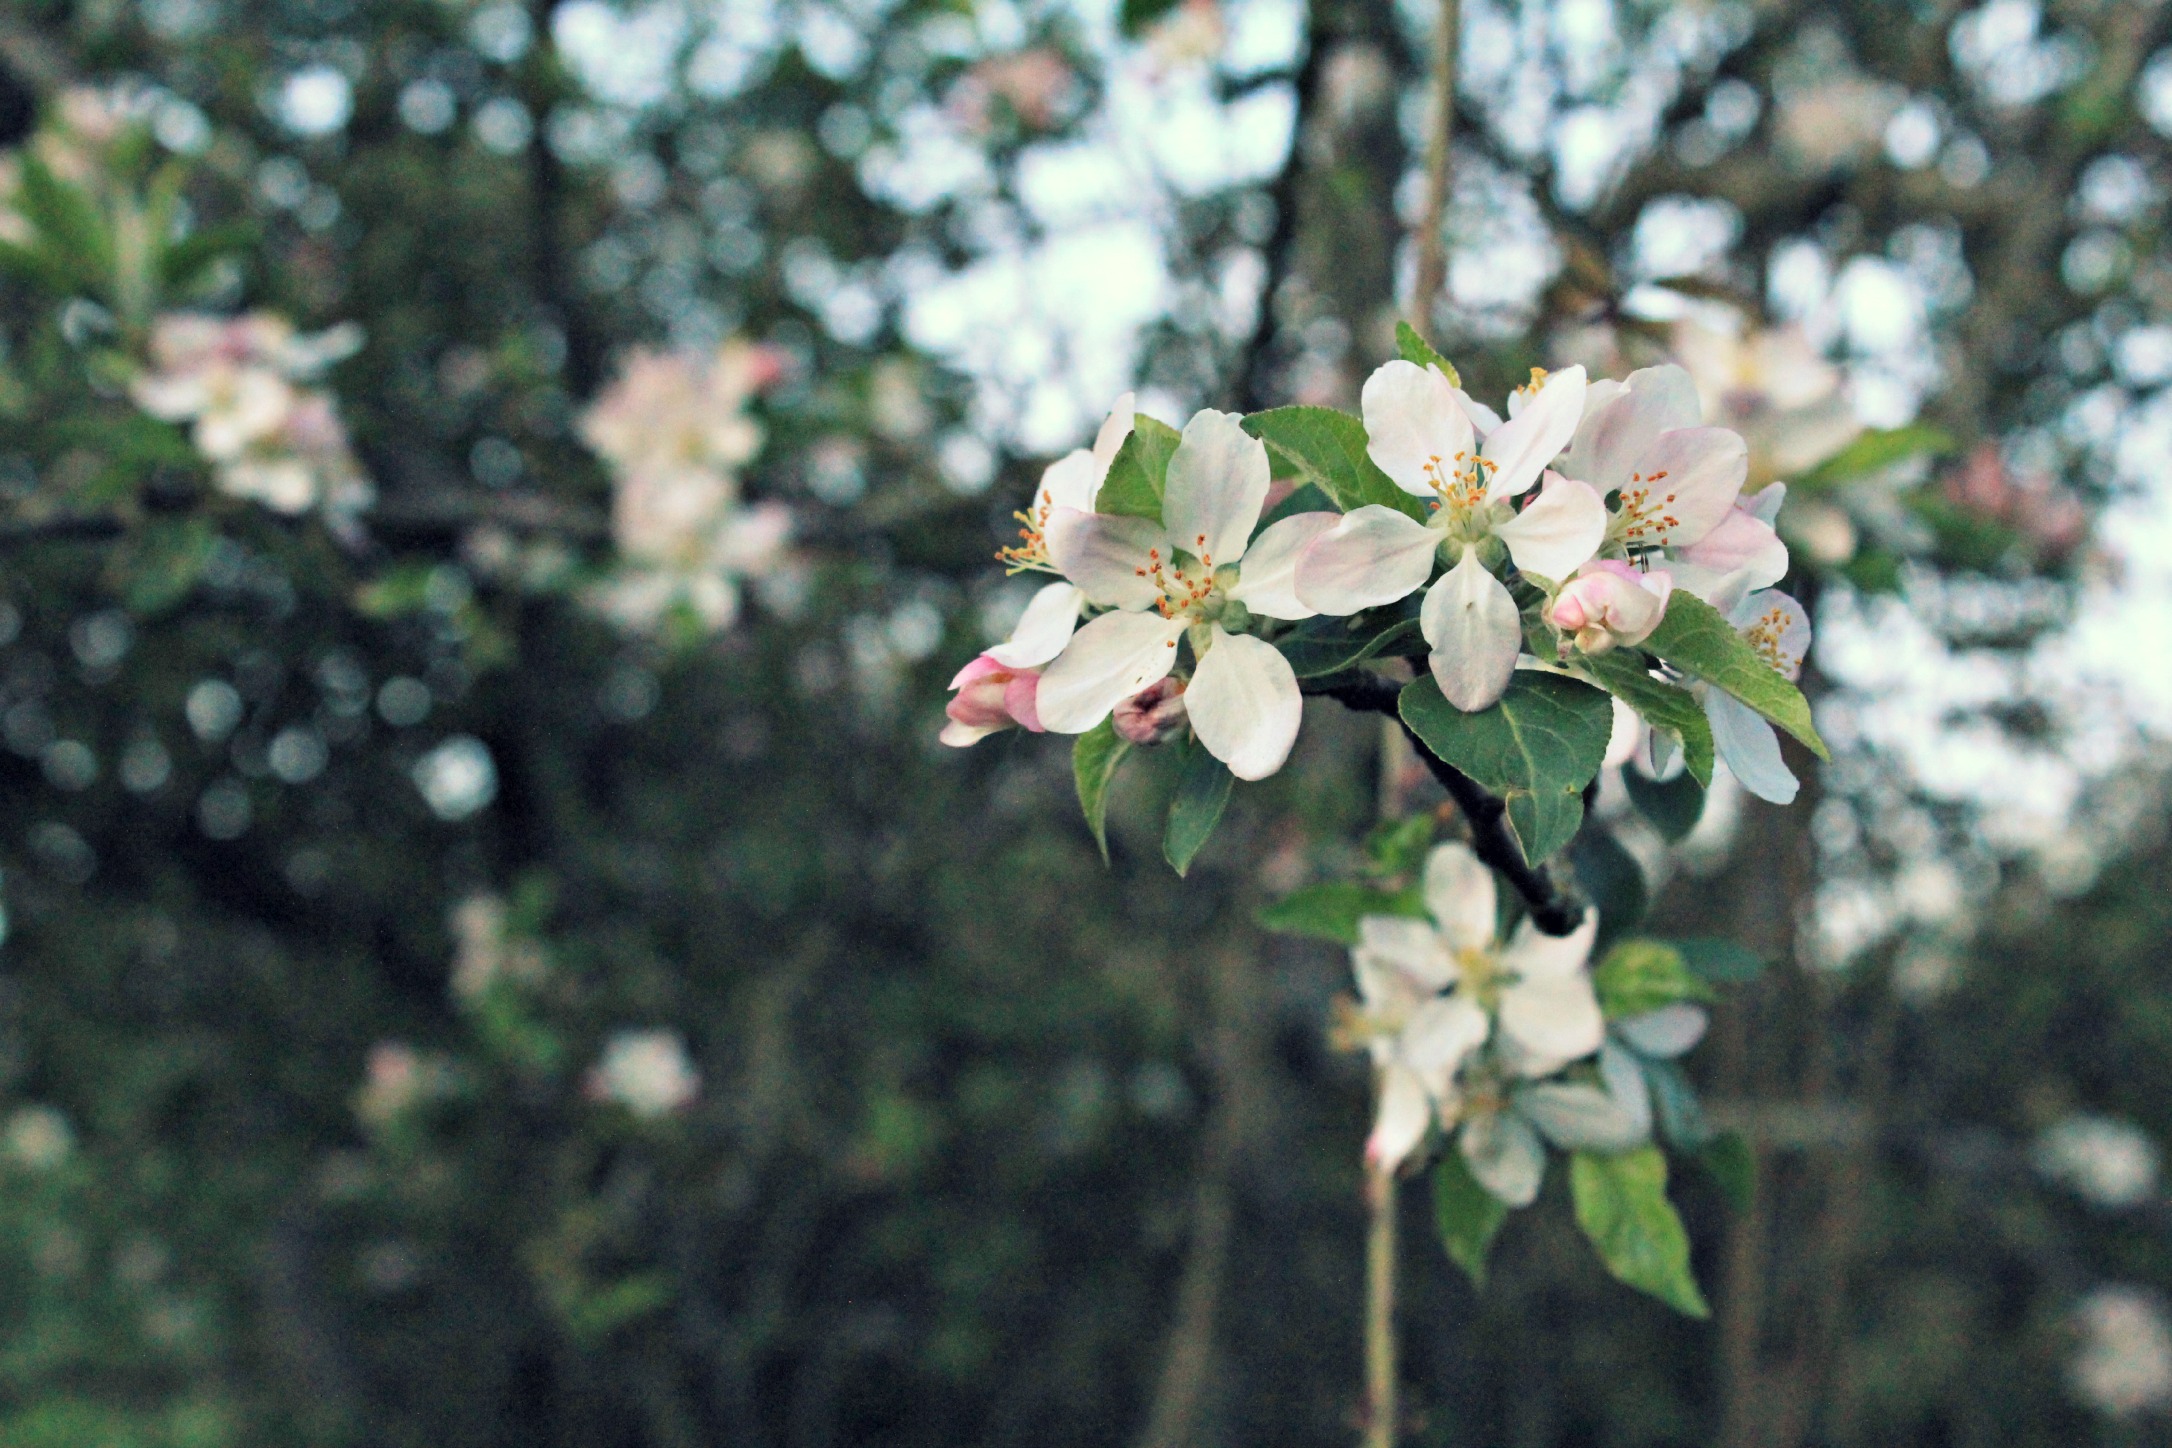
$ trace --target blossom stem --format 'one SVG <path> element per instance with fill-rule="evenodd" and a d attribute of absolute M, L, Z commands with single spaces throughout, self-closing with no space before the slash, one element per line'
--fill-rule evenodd
<path fill-rule="evenodd" d="M 1529 865 L 1506 819 L 1506 803 L 1438 756 L 1405 724 L 1403 729 L 1420 758 L 1462 812 L 1472 832 L 1471 850 L 1513 888 L 1524 902 L 1534 925 L 1545 934 L 1563 936 L 1574 931 L 1583 919 L 1586 904 L 1544 868 Z M 1381 713 L 1399 719 L 1398 701 L 1403 685 L 1395 679 L 1367 672 L 1354 672 L 1300 685 L 1307 691 L 1329 697 L 1356 711 Z"/>
<path fill-rule="evenodd" d="M 1394 1448 L 1398 1435 L 1397 1360 L 1394 1312 L 1396 1249 L 1395 1181 L 1392 1170 L 1369 1168 L 1366 1189 L 1370 1220 L 1367 1247 L 1364 1343 L 1366 1387 L 1363 1448 Z"/>

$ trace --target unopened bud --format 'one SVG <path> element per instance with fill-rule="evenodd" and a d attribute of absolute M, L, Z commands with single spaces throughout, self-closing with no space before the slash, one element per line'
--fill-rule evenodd
<path fill-rule="evenodd" d="M 1136 695 L 1119 703 L 1113 711 L 1113 728 L 1120 737 L 1135 745 L 1151 747 L 1165 741 L 1184 727 L 1188 717 L 1183 700 L 1184 682 L 1173 678 L 1165 678 Z"/>

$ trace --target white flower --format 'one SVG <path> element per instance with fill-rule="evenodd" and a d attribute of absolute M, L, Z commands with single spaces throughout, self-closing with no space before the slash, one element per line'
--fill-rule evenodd
<path fill-rule="evenodd" d="M 1702 409 L 1695 383 L 1684 368 L 1672 364 L 1638 370 L 1622 381 L 1602 380 L 1588 388 L 1583 417 L 1558 469 L 1617 500 L 1606 529 L 1609 543 L 1630 554 L 1661 549 L 1671 557 L 1699 542 L 1730 518 L 1747 476 L 1749 454 L 1744 440 L 1730 429 L 1702 426 Z M 1762 525 L 1748 516 L 1734 525 L 1754 531 Z"/>
<path fill-rule="evenodd" d="M 1785 764 L 1774 727 L 1753 709 L 1719 688 L 1703 685 L 1699 687 L 1718 756 L 1748 791 L 1774 804 L 1790 804 L 1798 791 L 1798 782 Z M 1807 612 L 1789 595 L 1770 589 L 1743 594 L 1726 610 L 1730 621 L 1768 664 L 1789 680 L 1798 678 L 1810 643 L 1811 627 Z"/>
<path fill-rule="evenodd" d="M 601 1060 L 587 1077 L 590 1096 L 622 1105 L 639 1118 L 661 1117 L 686 1106 L 699 1092 L 700 1076 L 689 1060 L 682 1037 L 670 1030 L 617 1031 L 607 1042 Z"/>
<path fill-rule="evenodd" d="M 2073 1380 L 2081 1398 L 2102 1413 L 2121 1418 L 2172 1406 L 2172 1333 L 2157 1303 L 2142 1290 L 2124 1286 L 2105 1286 L 2092 1291 L 2077 1308 L 2074 1319 L 2082 1342 L 2072 1365 Z"/>
<path fill-rule="evenodd" d="M 2133 1207 L 2147 1200 L 2156 1189 L 2160 1168 L 2160 1152 L 2155 1142 L 2140 1128 L 2123 1120 L 2076 1113 L 2041 1132 L 2031 1155 L 2036 1169 L 2097 1205 L 2113 1209 Z"/>
<path fill-rule="evenodd" d="M 1271 485 L 1265 446 L 1242 430 L 1238 415 L 1204 410 L 1188 423 L 1167 467 L 1161 521 L 1088 512 L 1057 502 L 1044 527 L 1048 557 L 1088 603 L 1111 610 L 1079 628 L 1041 677 L 1038 716 L 1048 730 L 1077 734 L 1093 728 L 1119 703 L 1167 676 L 1177 662 L 1177 641 L 1189 636 L 1197 663 L 1184 697 L 1198 740 L 1240 779 L 1262 779 L 1282 767 L 1301 721 L 1301 698 L 1293 669 L 1274 646 L 1240 632 L 1254 613 L 1283 620 L 1310 617 L 1291 587 L 1298 553 L 1335 521 L 1331 513 L 1302 514 L 1283 520 L 1251 539 Z"/>
<path fill-rule="evenodd" d="M 1842 372 L 1824 359 L 1799 326 L 1719 330 L 1687 318 L 1674 326 L 1670 349 L 1694 379 L 1706 413 L 1742 434 L 1749 450 L 1749 478 L 1758 486 L 1803 472 L 1835 454 L 1861 433 L 1863 427 L 1843 389 Z"/>
<path fill-rule="evenodd" d="M 1420 616 L 1434 675 L 1449 702 L 1466 711 L 1489 707 L 1506 687 L 1521 642 L 1519 614 L 1505 586 L 1485 566 L 1479 545 L 1496 537 L 1519 570 L 1551 584 L 1565 579 L 1598 551 L 1607 519 L 1601 496 L 1588 485 L 1546 470 L 1576 430 L 1587 388 L 1583 367 L 1533 376 L 1533 384 L 1510 399 L 1511 420 L 1504 422 L 1466 396 L 1437 369 L 1393 360 L 1372 373 L 1360 395 L 1371 458 L 1398 487 L 1432 505 L 1423 524 L 1386 505 L 1368 505 L 1348 513 L 1307 550 L 1296 572 L 1296 597 L 1317 612 L 1342 616 L 1397 601 L 1426 586 L 1438 557 L 1454 558 L 1457 565 L 1428 591 Z M 1541 481 L 1546 481 L 1537 498 L 1518 513 L 1511 503 Z"/>
<path fill-rule="evenodd" d="M 1423 894 L 1430 919 L 1366 916 L 1352 959 L 1362 1003 L 1346 1034 L 1368 1044 L 1381 1075 L 1381 1104 L 1367 1160 L 1390 1171 L 1421 1141 L 1428 1121 L 1479 1123 L 1474 1137 L 1467 1123 L 1462 1146 L 1482 1184 L 1512 1203 L 1528 1174 L 1533 1195 L 1538 1184 L 1519 1140 L 1502 1145 L 1496 1138 L 1529 1130 L 1529 1124 L 1497 1121 L 1506 1089 L 1493 1089 L 1465 1104 L 1455 1087 L 1458 1070 L 1489 1039 L 1507 1076 L 1535 1080 L 1600 1049 L 1605 1026 L 1585 964 L 1598 926 L 1593 912 L 1567 937 L 1546 936 L 1525 919 L 1504 946 L 1496 937 L 1496 889 L 1492 874 L 1466 846 L 1452 842 L 1436 847 L 1427 860 Z M 1504 1151 L 1516 1158 L 1491 1177 L 1480 1166 Z"/>

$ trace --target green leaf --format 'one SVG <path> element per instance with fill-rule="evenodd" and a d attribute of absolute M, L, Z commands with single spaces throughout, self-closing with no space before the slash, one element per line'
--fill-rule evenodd
<path fill-rule="evenodd" d="M 1352 628 L 1357 619 L 1323 616 L 1304 623 L 1274 641 L 1299 679 L 1324 678 L 1377 656 L 1404 656 L 1425 650 L 1422 632 L 1417 619 L 1403 619 L 1369 631 L 1363 626 Z"/>
<path fill-rule="evenodd" d="M 1261 927 L 1270 931 L 1354 946 L 1359 940 L 1359 920 L 1368 915 L 1423 917 L 1425 910 L 1418 887 L 1391 892 L 1352 882 L 1332 881 L 1306 887 L 1262 909 L 1255 918 Z"/>
<path fill-rule="evenodd" d="M 1580 1151 L 1572 1154 L 1571 1184 L 1577 1222 L 1615 1278 L 1655 1297 L 1688 1316 L 1708 1318 L 1710 1311 L 1691 1273 L 1687 1233 L 1666 1194 L 1667 1168 L 1665 1157 L 1657 1147 L 1648 1145 L 1612 1156 Z"/>
<path fill-rule="evenodd" d="M 1254 539 L 1268 528 L 1289 517 L 1308 512 L 1334 511 L 1334 501 L 1315 484 L 1306 483 L 1295 489 L 1277 505 L 1263 514 L 1253 533 Z"/>
<path fill-rule="evenodd" d="M 1593 972 L 1593 981 L 1604 1015 L 1611 1020 L 1632 1017 L 1681 1001 L 1713 999 L 1710 987 L 1689 969 L 1680 951 L 1666 942 L 1641 938 L 1622 942 L 1607 953 Z"/>
<path fill-rule="evenodd" d="M 1116 734 L 1112 721 L 1105 719 L 1092 730 L 1077 737 L 1074 746 L 1074 773 L 1077 791 L 1084 815 L 1105 863 L 1109 859 L 1105 823 L 1108 794 L 1117 769 L 1133 746 Z"/>
<path fill-rule="evenodd" d="M 1396 331 L 1398 353 L 1402 359 L 1422 367 L 1435 367 L 1443 373 L 1452 385 L 1460 387 L 1460 377 L 1455 367 L 1432 347 L 1430 343 L 1407 322 L 1398 320 Z"/>
<path fill-rule="evenodd" d="M 1583 816 L 1582 791 L 1598 773 L 1612 729 L 1612 711 L 1604 693 L 1580 681 L 1552 673 L 1519 669 L 1498 703 L 1477 713 L 1464 713 L 1446 701 L 1429 672 L 1404 688 L 1399 698 L 1399 714 L 1423 743 L 1439 757 L 1506 802 L 1509 820 L 1527 861 L 1536 866 L 1574 838 Z"/>
<path fill-rule="evenodd" d="M 259 242 L 259 231 L 252 222 L 236 221 L 208 227 L 193 233 L 167 247 L 160 257 L 161 276 L 165 286 L 185 293 L 204 279 L 210 267 L 222 257 L 249 252 Z"/>
<path fill-rule="evenodd" d="M 1723 615 L 1699 598 L 1678 588 L 1670 597 L 1664 619 L 1642 647 L 1685 672 L 1721 688 L 1797 738 L 1822 759 L 1831 757 L 1814 726 L 1807 700 L 1794 685 L 1772 668 Z"/>
<path fill-rule="evenodd" d="M 1676 940 L 1675 947 L 1690 971 L 1703 980 L 1717 984 L 1738 984 L 1754 980 L 1765 969 L 1766 961 L 1753 950 L 1731 941 L 1711 936 Z"/>
<path fill-rule="evenodd" d="M 1426 515 L 1422 502 L 1395 485 L 1368 457 L 1365 429 L 1360 418 L 1331 408 L 1294 406 L 1254 413 L 1244 418 L 1243 427 L 1266 444 L 1278 475 L 1295 476 L 1317 485 L 1345 512 L 1371 504 L 1386 505 L 1422 522 Z"/>
<path fill-rule="evenodd" d="M 1134 40 L 1155 23 L 1176 9 L 1179 0 L 1122 0 L 1119 15 L 1121 34 Z"/>
<path fill-rule="evenodd" d="M 1161 522 L 1162 499 L 1168 462 L 1182 437 L 1176 430 L 1142 413 L 1135 418 L 1133 429 L 1112 461 L 1094 506 L 1099 513 L 1135 516 Z"/>
<path fill-rule="evenodd" d="M 19 182 L 15 206 L 39 233 L 40 251 L 67 267 L 77 285 L 100 292 L 111 279 L 113 256 L 110 234 L 95 204 L 80 188 L 59 179 L 33 150 L 19 151 Z"/>
<path fill-rule="evenodd" d="M 1435 1217 L 1444 1248 L 1451 1260 L 1463 1269 L 1477 1289 L 1484 1287 L 1491 1246 L 1510 1209 L 1485 1189 L 1474 1179 L 1460 1151 L 1445 1151 L 1433 1170 Z"/>
<path fill-rule="evenodd" d="M 1400 820 L 1385 821 L 1369 831 L 1362 845 L 1366 856 L 1386 874 L 1406 874 L 1420 869 L 1437 833 L 1437 822 L 1431 813 L 1421 813 Z"/>
<path fill-rule="evenodd" d="M 1593 945 L 1603 952 L 1611 942 L 1639 927 L 1649 906 L 1649 892 L 1642 868 L 1610 830 L 1591 824 L 1579 832 L 1568 853 L 1580 891 L 1599 911 L 1599 933 Z"/>
<path fill-rule="evenodd" d="M 1706 1143 L 1699 1154 L 1699 1160 L 1732 1208 L 1739 1213 L 1749 1211 L 1754 1204 L 1757 1180 L 1756 1156 L 1746 1139 L 1737 1131 L 1720 1132 Z"/>
<path fill-rule="evenodd" d="M 1688 836 L 1700 822 L 1705 803 L 1705 788 L 1686 770 L 1667 781 L 1653 780 L 1634 767 L 1623 770 L 1623 777 L 1630 799 L 1667 842 L 1677 843 Z"/>
<path fill-rule="evenodd" d="M 1648 725 L 1672 735 L 1681 745 L 1687 770 L 1699 785 L 1709 785 L 1713 773 L 1715 750 L 1709 722 L 1700 702 L 1685 689 L 1653 677 L 1642 653 L 1632 649 L 1617 649 L 1598 655 L 1573 654 L 1571 666 L 1634 709 Z"/>
<path fill-rule="evenodd" d="M 1165 857 L 1181 878 L 1188 873 L 1189 867 L 1217 825 L 1230 796 L 1234 780 L 1230 771 L 1195 738 L 1188 747 L 1182 771 L 1168 811 L 1164 840 Z"/>
<path fill-rule="evenodd" d="M 1957 451 L 1958 445 L 1953 437 L 1940 428 L 1924 424 L 1912 424 L 1897 429 L 1867 431 L 1798 480 L 1797 487 L 1806 493 L 1837 485 L 1921 455 L 1944 455 Z"/>

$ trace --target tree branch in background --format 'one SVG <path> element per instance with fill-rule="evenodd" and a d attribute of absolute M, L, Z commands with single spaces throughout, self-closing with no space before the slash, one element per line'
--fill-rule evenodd
<path fill-rule="evenodd" d="M 1408 309 L 1409 320 L 1421 330 L 1426 330 L 1432 305 L 1444 289 L 1446 277 L 1445 217 L 1452 185 L 1452 149 L 1460 11 L 1460 0 L 1440 0 L 1431 53 L 1431 100 L 1428 117 L 1424 200 L 1420 214 L 1413 223 L 1417 259 L 1415 283 Z"/>
<path fill-rule="evenodd" d="M 1570 934 L 1583 920 L 1587 905 L 1543 868 L 1528 864 L 1506 818 L 1506 803 L 1438 756 L 1405 723 L 1402 730 L 1419 757 L 1456 804 L 1470 826 L 1472 851 L 1512 887 L 1524 902 L 1534 924 L 1545 933 L 1558 936 Z M 1399 720 L 1398 701 L 1403 685 L 1394 679 L 1371 673 L 1354 673 L 1334 677 L 1306 689 L 1358 711 L 1384 714 Z"/>
<path fill-rule="evenodd" d="M 1298 230 L 1299 190 L 1308 124 L 1316 112 L 1322 59 L 1327 47 L 1322 9 L 1315 5 L 1309 12 L 1305 56 L 1294 77 L 1295 115 L 1288 155 L 1269 192 L 1274 209 L 1273 227 L 1263 249 L 1266 266 L 1253 329 L 1240 354 L 1233 392 L 1235 410 L 1248 413 L 1268 407 L 1272 399 L 1270 379 L 1278 293 L 1291 272 Z"/>

